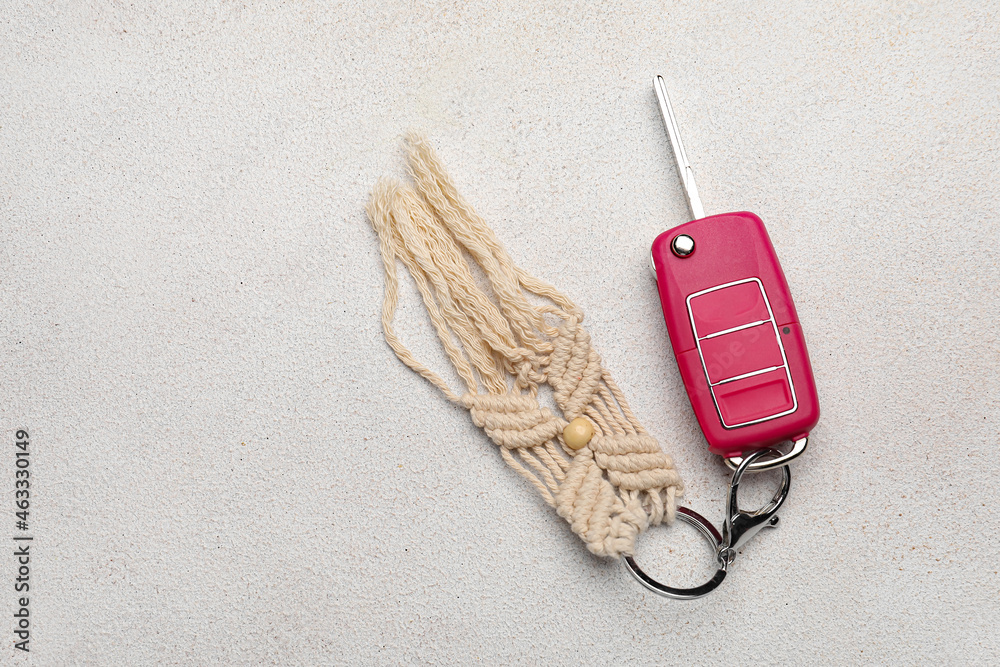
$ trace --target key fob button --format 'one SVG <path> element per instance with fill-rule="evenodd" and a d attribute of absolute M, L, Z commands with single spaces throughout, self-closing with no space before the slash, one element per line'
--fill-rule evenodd
<path fill-rule="evenodd" d="M 748 373 L 774 367 L 782 366 L 784 362 L 771 322 L 700 340 L 699 342 L 710 383 L 715 384 Z"/>
<path fill-rule="evenodd" d="M 759 283 L 752 281 L 717 289 L 692 297 L 689 303 L 690 310 L 693 318 L 696 338 L 700 338 L 750 323 L 768 320 L 770 316 Z"/>
<path fill-rule="evenodd" d="M 682 258 L 690 255 L 694 252 L 695 244 L 693 238 L 685 234 L 679 234 L 673 238 L 671 245 L 671 249 L 674 255 Z"/>
<path fill-rule="evenodd" d="M 778 369 L 763 374 L 714 386 L 713 391 L 724 424 L 729 425 L 741 424 L 767 418 L 772 415 L 790 411 L 794 406 L 794 401 L 784 368 Z"/>

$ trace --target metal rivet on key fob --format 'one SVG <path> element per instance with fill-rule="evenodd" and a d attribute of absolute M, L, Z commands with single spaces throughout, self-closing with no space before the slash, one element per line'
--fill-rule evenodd
<path fill-rule="evenodd" d="M 674 237 L 671 243 L 671 249 L 674 254 L 679 257 L 685 257 L 693 253 L 695 246 L 694 240 L 689 236 L 685 234 L 681 234 Z"/>

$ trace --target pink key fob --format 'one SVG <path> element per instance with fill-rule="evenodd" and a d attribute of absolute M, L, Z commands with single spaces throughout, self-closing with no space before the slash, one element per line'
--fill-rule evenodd
<path fill-rule="evenodd" d="M 653 81 L 694 220 L 658 235 L 652 246 L 652 259 L 665 320 L 678 367 L 699 423 L 712 451 L 732 460 L 786 440 L 803 449 L 809 432 L 819 421 L 819 404 L 805 341 L 788 286 L 764 225 L 754 213 L 742 212 L 705 217 L 661 77 Z M 786 463 L 800 449 L 781 459 Z"/>

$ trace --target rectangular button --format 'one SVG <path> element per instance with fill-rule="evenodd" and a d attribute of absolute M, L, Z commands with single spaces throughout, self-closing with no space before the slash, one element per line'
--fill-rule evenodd
<path fill-rule="evenodd" d="M 710 383 L 717 383 L 723 380 L 766 368 L 783 365 L 782 355 L 771 322 L 766 323 L 699 341 Z"/>
<path fill-rule="evenodd" d="M 712 389 L 725 426 L 731 427 L 766 418 L 792 410 L 794 402 L 785 369 L 778 369 L 770 372 L 715 386 Z"/>
<path fill-rule="evenodd" d="M 699 338 L 738 326 L 757 321 L 768 320 L 770 316 L 760 286 L 754 279 L 747 282 L 711 291 L 689 299 L 689 307 L 695 324 L 695 336 Z"/>

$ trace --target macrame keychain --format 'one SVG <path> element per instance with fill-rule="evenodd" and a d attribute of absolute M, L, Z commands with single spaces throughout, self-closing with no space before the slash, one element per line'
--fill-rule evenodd
<path fill-rule="evenodd" d="M 651 591 L 674 598 L 695 598 L 712 591 L 724 578 L 738 548 L 760 529 L 778 522 L 775 514 L 787 495 L 790 482 L 786 456 L 769 448 L 777 439 L 758 447 L 728 448 L 726 460 L 736 468 L 730 487 L 729 511 L 721 535 L 704 517 L 675 503 L 684 486 L 670 459 L 640 424 L 592 345 L 579 308 L 563 294 L 526 273 L 511 260 L 492 231 L 459 194 L 425 139 L 411 134 L 406 142 L 413 187 L 383 179 L 373 192 L 366 211 L 379 238 L 385 273 L 385 295 L 382 317 L 386 340 L 403 363 L 438 387 L 449 400 L 468 409 L 473 420 L 496 443 L 505 462 L 529 481 L 595 555 L 622 558 L 631 573 Z M 641 531 L 677 517 L 695 526 L 712 543 L 719 567 L 711 581 L 694 589 L 677 589 L 655 581 L 640 570 L 634 559 L 636 539 Z M 466 388 L 458 393 L 412 356 L 391 327 L 398 300 L 397 259 L 410 271 L 439 340 Z M 783 465 L 783 484 L 767 506 L 751 514 L 738 509 L 737 486 L 745 471 Z M 550 385 L 561 416 L 540 405 L 537 393 L 541 384 Z M 489 288 L 480 288 L 464 255 L 478 264 Z M 670 307 L 664 299 L 664 311 L 671 328 Z M 673 143 L 680 164 L 683 149 Z M 662 298 L 666 280 L 659 279 Z"/>
<path fill-rule="evenodd" d="M 437 386 L 452 401 L 469 409 L 474 422 L 499 446 L 503 459 L 537 489 L 594 554 L 614 557 L 633 554 L 637 533 L 674 516 L 675 498 L 683 488 L 673 464 L 633 416 L 623 395 L 604 367 L 581 323 L 584 314 L 566 296 L 517 268 L 489 228 L 458 193 L 425 140 L 411 135 L 408 142 L 409 164 L 416 188 L 389 181 L 381 181 L 373 192 L 367 211 L 380 240 L 386 284 L 382 321 L 388 343 L 405 364 Z M 441 378 L 414 359 L 395 334 L 391 324 L 397 302 L 396 259 L 409 269 L 446 353 L 465 384 L 465 393 L 455 393 Z M 478 263 L 487 279 L 492 297 L 478 286 L 462 254 L 463 249 Z M 560 417 L 538 403 L 538 386 L 548 384 L 562 413 Z M 528 293 L 547 299 L 547 305 L 531 305 Z"/>

